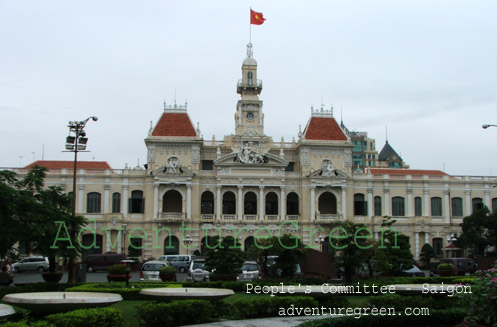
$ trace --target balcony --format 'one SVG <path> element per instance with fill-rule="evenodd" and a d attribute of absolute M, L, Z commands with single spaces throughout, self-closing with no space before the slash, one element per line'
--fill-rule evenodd
<path fill-rule="evenodd" d="M 256 215 L 244 215 L 244 221 L 256 221 L 258 216 Z"/>
<path fill-rule="evenodd" d="M 201 214 L 201 220 L 204 221 L 213 221 L 214 219 L 214 215 L 212 214 Z"/>
<path fill-rule="evenodd" d="M 286 218 L 286 220 L 291 221 L 298 221 L 299 219 L 299 215 L 287 215 Z"/>
<path fill-rule="evenodd" d="M 236 215 L 232 214 L 223 214 L 222 217 L 223 221 L 235 221 L 236 219 Z"/>
<path fill-rule="evenodd" d="M 265 218 L 266 221 L 277 221 L 279 220 L 279 216 L 277 215 L 266 215 Z"/>
<path fill-rule="evenodd" d="M 324 221 L 333 221 L 338 220 L 342 218 L 342 215 L 340 214 L 317 214 L 316 216 L 317 220 Z"/>
<path fill-rule="evenodd" d="M 160 212 L 160 216 L 159 214 L 160 219 L 167 221 L 177 221 L 184 220 L 185 218 L 185 213 L 175 212 Z"/>

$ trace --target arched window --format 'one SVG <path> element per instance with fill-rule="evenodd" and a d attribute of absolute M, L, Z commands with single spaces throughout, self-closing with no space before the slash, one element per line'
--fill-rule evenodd
<path fill-rule="evenodd" d="M 87 194 L 87 213 L 100 213 L 101 211 L 101 194 L 97 192 L 91 192 Z"/>
<path fill-rule="evenodd" d="M 247 78 L 248 82 L 249 85 L 253 85 L 254 84 L 253 81 L 253 72 L 249 71 L 247 74 Z"/>
<path fill-rule="evenodd" d="M 397 196 L 392 198 L 392 216 L 405 216 L 405 199 L 402 197 Z"/>
<path fill-rule="evenodd" d="M 367 208 L 364 194 L 360 193 L 356 193 L 355 195 L 354 193 L 354 215 L 359 216 L 363 216 L 367 215 Z"/>
<path fill-rule="evenodd" d="M 168 235 L 164 240 L 164 250 L 163 254 L 168 255 L 174 255 L 179 254 L 179 241 L 177 237 L 175 236 Z"/>
<path fill-rule="evenodd" d="M 432 240 L 432 244 L 435 254 L 436 257 L 442 257 L 442 256 L 443 238 L 433 238 Z"/>
<path fill-rule="evenodd" d="M 335 196 L 335 195 L 330 192 L 323 192 L 325 193 L 321 194 L 318 200 L 318 209 L 321 215 L 322 214 L 337 214 L 337 200 Z"/>
<path fill-rule="evenodd" d="M 421 197 L 415 197 L 415 216 L 419 217 L 422 216 L 422 201 Z"/>
<path fill-rule="evenodd" d="M 247 252 L 254 243 L 254 237 L 252 236 L 250 236 L 246 238 L 244 242 L 244 251 Z"/>
<path fill-rule="evenodd" d="M 432 197 L 431 200 L 431 215 L 434 216 L 442 216 L 442 199 L 439 197 Z"/>
<path fill-rule="evenodd" d="M 248 192 L 245 194 L 244 201 L 244 214 L 247 215 L 256 215 L 257 213 L 257 197 L 255 193 L 253 192 Z"/>
<path fill-rule="evenodd" d="M 131 192 L 131 197 L 129 207 L 130 213 L 144 213 L 145 204 L 145 200 L 143 197 L 143 191 L 139 190 L 135 190 Z"/>
<path fill-rule="evenodd" d="M 493 212 L 497 211 L 497 198 L 493 198 L 492 201 L 492 212 Z"/>
<path fill-rule="evenodd" d="M 452 216 L 457 217 L 462 217 L 463 215 L 463 202 L 462 198 L 458 197 L 454 197 L 453 199 L 452 197 Z"/>
<path fill-rule="evenodd" d="M 182 211 L 182 194 L 175 190 L 169 190 L 164 194 L 163 199 L 163 210 L 161 210 L 165 213 L 181 213 Z"/>
<path fill-rule="evenodd" d="M 117 192 L 116 192 L 112 194 L 112 213 L 120 213 L 121 209 L 121 194 Z"/>
<path fill-rule="evenodd" d="M 382 216 L 382 198 L 379 196 L 375 196 L 374 199 L 374 215 L 377 216 Z"/>
<path fill-rule="evenodd" d="M 223 202 L 222 213 L 232 215 L 236 214 L 236 197 L 234 193 L 230 191 L 223 193 Z"/>
<path fill-rule="evenodd" d="M 287 215 L 299 215 L 299 199 L 298 195 L 294 192 L 292 192 L 287 195 L 286 204 L 286 211 Z"/>
<path fill-rule="evenodd" d="M 213 193 L 209 191 L 206 191 L 202 193 L 201 198 L 201 214 L 214 214 L 214 197 Z"/>
<path fill-rule="evenodd" d="M 270 192 L 266 195 L 265 214 L 268 215 L 278 215 L 278 197 L 275 192 Z"/>
<path fill-rule="evenodd" d="M 472 199 L 472 204 L 473 212 L 477 210 L 483 209 L 484 206 L 482 198 L 477 198 L 479 197 Z"/>

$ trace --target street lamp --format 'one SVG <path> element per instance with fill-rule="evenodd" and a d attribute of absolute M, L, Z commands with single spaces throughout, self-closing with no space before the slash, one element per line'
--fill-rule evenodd
<path fill-rule="evenodd" d="M 190 238 L 190 235 L 187 234 L 185 239 L 183 241 L 186 247 L 187 252 L 187 256 L 188 254 L 189 246 L 193 243 L 193 239 Z"/>
<path fill-rule="evenodd" d="M 497 125 L 493 124 L 483 124 L 482 127 L 484 129 L 486 129 L 490 127 L 497 127 Z"/>
<path fill-rule="evenodd" d="M 76 188 L 77 180 L 77 156 L 78 152 L 82 152 L 86 150 L 88 139 L 84 130 L 86 124 L 91 118 L 94 122 L 99 119 L 95 116 L 91 116 L 86 119 L 82 121 L 69 121 L 68 125 L 69 129 L 69 134 L 66 138 L 65 152 L 74 152 L 73 179 L 73 199 L 72 216 L 75 217 L 76 216 L 76 212 L 77 186 Z M 68 282 L 73 282 L 74 278 L 73 271 L 73 264 L 74 259 L 70 258 L 68 266 L 69 270 L 68 277 Z"/>
<path fill-rule="evenodd" d="M 322 246 L 324 242 L 324 237 L 320 234 L 314 241 L 316 245 L 319 244 L 320 248 L 321 253 L 323 249 L 322 250 Z"/>

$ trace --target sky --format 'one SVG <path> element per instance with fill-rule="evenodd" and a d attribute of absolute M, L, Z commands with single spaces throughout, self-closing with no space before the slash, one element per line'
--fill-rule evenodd
<path fill-rule="evenodd" d="M 0 168 L 25 166 L 36 160 L 73 160 L 73 153 L 63 153 L 68 121 L 81 120 L 93 115 L 100 117 L 97 122 L 90 121 L 86 127 L 89 153 L 81 153 L 80 160 L 107 161 L 115 169 L 146 163 L 145 141 L 151 121 L 155 124 L 163 111 L 163 104 L 188 103 L 188 113 L 194 124 L 199 123 L 204 140 L 221 139 L 235 131 L 236 82 L 241 78 L 241 66 L 249 39 L 249 7 L 264 14 L 265 24 L 251 27 L 254 56 L 258 63 L 258 77 L 265 83 L 260 98 L 264 101 L 265 133 L 277 141 L 290 141 L 309 120 L 312 107 L 333 107 L 336 120 L 343 119 L 349 130 L 367 131 L 380 152 L 386 138 L 411 168 L 444 170 L 452 175 L 497 175 L 497 128 L 481 129 L 484 123 L 497 124 L 497 2 L 492 0 L 370 0 L 257 1 L 86 0 L 0 0 Z"/>

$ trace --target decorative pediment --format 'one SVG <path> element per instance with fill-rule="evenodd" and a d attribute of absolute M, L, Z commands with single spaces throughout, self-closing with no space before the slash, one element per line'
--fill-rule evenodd
<path fill-rule="evenodd" d="M 311 173 L 308 177 L 326 177 L 330 178 L 335 177 L 343 177 L 347 178 L 348 177 L 346 173 L 340 170 L 334 168 L 334 166 L 331 160 L 329 159 L 324 159 L 321 166 L 321 169 L 315 171 Z"/>
<path fill-rule="evenodd" d="M 253 157 L 248 156 L 246 157 L 241 157 L 240 153 L 234 152 L 223 156 L 214 161 L 214 164 L 218 166 L 245 166 L 249 167 L 253 166 L 266 167 L 284 167 L 288 166 L 289 162 L 288 161 L 277 156 L 269 153 L 263 155 L 259 154 Z M 244 160 L 248 158 L 250 160 Z"/>
<path fill-rule="evenodd" d="M 192 171 L 182 166 L 178 158 L 173 156 L 173 157 L 168 158 L 165 165 L 160 167 L 157 169 L 153 170 L 151 174 L 154 176 L 193 176 L 194 174 Z"/>

